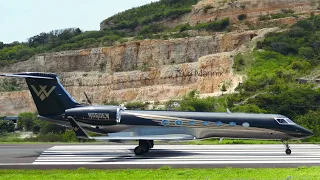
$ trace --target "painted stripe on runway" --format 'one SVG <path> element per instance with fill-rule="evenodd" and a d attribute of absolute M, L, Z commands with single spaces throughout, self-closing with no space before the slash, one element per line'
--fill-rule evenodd
<path fill-rule="evenodd" d="M 267 164 L 283 164 L 287 163 L 298 164 L 319 164 L 320 162 L 318 161 L 304 161 L 298 160 L 300 161 L 292 161 L 288 162 L 284 161 L 263 161 L 265 162 L 257 161 L 213 161 L 215 162 L 209 161 L 176 161 L 168 162 L 164 161 L 158 162 L 137 162 L 139 161 L 133 162 L 35 162 L 32 164 L 39 165 L 156 165 L 154 164 L 163 165 L 180 165 L 193 164 L 191 165 L 200 164 L 262 164 L 260 163 Z"/>
<path fill-rule="evenodd" d="M 110 145 L 73 145 L 69 146 L 65 145 L 52 147 L 42 153 L 33 163 L 35 165 L 182 165 L 191 164 L 189 165 L 202 164 L 204 165 L 215 164 L 283 164 L 287 163 L 294 164 L 320 164 L 320 145 L 292 145 L 291 148 L 293 152 L 291 156 L 284 153 L 284 147 L 280 145 L 196 145 L 161 145 L 157 146 L 144 156 L 135 156 L 132 150 L 135 146 L 131 145 L 118 145 L 114 146 Z"/>

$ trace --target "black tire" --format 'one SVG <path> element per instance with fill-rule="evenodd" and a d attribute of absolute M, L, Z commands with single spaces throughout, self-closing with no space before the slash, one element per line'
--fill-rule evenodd
<path fill-rule="evenodd" d="M 137 146 L 134 150 L 135 155 L 142 155 L 144 153 L 141 147 L 139 146 Z"/>
<path fill-rule="evenodd" d="M 140 146 L 143 153 L 148 153 L 150 148 L 149 147 L 147 144 L 145 145 Z"/>
<path fill-rule="evenodd" d="M 287 155 L 290 155 L 291 154 L 291 150 L 290 149 L 286 149 L 286 151 L 285 151 Z"/>

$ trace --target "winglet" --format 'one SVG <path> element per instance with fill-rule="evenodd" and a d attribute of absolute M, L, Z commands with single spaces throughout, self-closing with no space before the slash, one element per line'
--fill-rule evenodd
<path fill-rule="evenodd" d="M 227 109 L 227 113 L 230 114 L 232 113 L 229 109 L 228 107 Z"/>
<path fill-rule="evenodd" d="M 70 123 L 73 129 L 76 134 L 77 137 L 81 139 L 93 139 L 93 138 L 89 136 L 87 132 L 77 123 L 73 117 L 68 117 Z"/>

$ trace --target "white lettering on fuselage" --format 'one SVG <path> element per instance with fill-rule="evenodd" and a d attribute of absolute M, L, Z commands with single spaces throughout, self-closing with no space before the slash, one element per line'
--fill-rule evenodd
<path fill-rule="evenodd" d="M 88 113 L 88 117 L 91 119 L 102 119 L 109 120 L 109 114 L 107 113 Z"/>

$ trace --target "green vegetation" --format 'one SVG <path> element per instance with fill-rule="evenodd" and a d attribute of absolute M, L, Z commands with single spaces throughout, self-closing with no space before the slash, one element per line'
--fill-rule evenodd
<path fill-rule="evenodd" d="M 14 42 L 10 44 L 3 44 L 0 48 L 0 67 L 3 66 L 15 63 L 19 61 L 23 61 L 28 59 L 36 54 L 47 52 L 51 52 L 68 50 L 85 48 L 94 47 L 98 47 L 99 45 L 108 46 L 113 45 L 113 43 L 119 40 L 124 37 L 124 33 L 119 31 L 89 31 L 83 32 L 78 28 L 68 28 L 70 29 L 59 30 L 55 30 L 48 33 L 41 33 L 28 39 L 28 42 L 24 42 L 20 43 L 18 42 Z"/>
<path fill-rule="evenodd" d="M 230 23 L 228 18 L 206 23 L 202 23 L 192 26 L 188 24 L 170 28 L 164 25 L 161 21 L 165 19 L 175 19 L 187 13 L 191 12 L 191 7 L 199 1 L 197 0 L 162 0 L 128 10 L 111 17 L 103 22 L 107 24 L 105 29 L 101 31 L 86 31 L 84 32 L 78 28 L 70 28 L 59 30 L 54 30 L 48 33 L 44 32 L 29 38 L 27 42 L 15 42 L 8 44 L 0 43 L 0 67 L 13 64 L 18 62 L 27 60 L 37 54 L 52 52 L 64 51 L 105 46 L 110 46 L 127 42 L 130 39 L 144 39 L 149 38 L 156 39 L 181 38 L 190 36 L 183 31 L 190 30 L 223 31 L 227 29 Z M 104 71 L 104 67 L 101 65 L 101 71 Z"/>
<path fill-rule="evenodd" d="M 224 179 L 261 179 L 265 180 L 270 179 L 294 179 L 315 180 L 320 179 L 320 167 L 304 167 L 306 166 L 295 168 L 231 168 L 203 169 L 175 169 L 168 166 L 164 166 L 158 169 L 136 169 L 114 170 L 96 170 L 81 168 L 74 170 L 0 170 L 0 177 L 4 180 L 12 180 L 17 179 L 21 180 L 26 179 L 40 180 L 44 179 L 67 179 L 65 180 L 74 179 L 144 179 L 149 180 L 160 179 L 215 179 L 219 180 Z"/>
<path fill-rule="evenodd" d="M 40 120 L 36 119 L 36 114 L 30 113 L 21 113 L 18 117 L 18 123 L 17 125 L 19 130 L 30 131 L 37 135 L 36 137 L 32 137 L 23 139 L 19 138 L 15 132 L 15 134 L 11 134 L 9 133 L 14 131 L 14 125 L 12 122 L 0 121 L 0 134 L 2 131 L 2 136 L 0 140 L 2 142 L 77 142 L 77 138 L 75 134 L 72 130 L 67 130 L 66 128 L 59 126 L 55 124 Z"/>
<path fill-rule="evenodd" d="M 258 48 L 276 52 L 280 53 L 284 55 L 296 55 L 302 59 L 306 59 L 309 64 L 314 65 L 319 65 L 319 61 L 320 37 L 320 16 L 314 16 L 308 19 L 299 21 L 298 23 L 294 25 L 291 29 L 284 33 L 273 33 L 267 36 L 265 40 L 257 45 Z"/>
<path fill-rule="evenodd" d="M 61 51 L 95 47 L 102 46 L 111 46 L 115 44 L 115 42 L 123 43 L 127 41 L 125 38 L 136 36 L 136 39 L 147 39 L 145 38 L 158 39 L 179 38 L 188 37 L 189 35 L 183 31 L 190 30 L 222 31 L 226 30 L 229 25 L 229 18 L 224 19 L 211 22 L 198 24 L 195 26 L 191 26 L 188 24 L 179 26 L 175 28 L 168 28 L 162 24 L 156 23 L 140 27 L 140 30 L 133 32 L 128 32 L 126 33 L 120 30 L 90 31 L 83 32 L 78 28 L 72 28 L 52 31 L 48 33 L 42 33 L 33 37 L 29 38 L 28 42 L 21 43 L 17 42 L 9 44 L 3 44 L 2 48 L 0 48 L 0 67 L 3 66 L 26 60 L 35 55 L 40 53 Z M 13 89 L 13 86 L 5 82 L 2 88 L 0 85 L 0 90 L 4 91 Z M 100 70 L 104 72 L 105 64 L 100 64 Z"/>
<path fill-rule="evenodd" d="M 120 13 L 105 20 L 104 22 L 107 26 L 108 31 L 109 30 L 129 29 L 133 30 L 138 27 L 147 25 L 152 23 L 158 21 L 169 18 L 176 18 L 187 13 L 191 12 L 191 6 L 197 3 L 199 0 L 161 0 L 158 2 L 153 2 L 149 4 L 135 8 L 130 9 Z"/>
<path fill-rule="evenodd" d="M 14 132 L 14 123 L 11 121 L 7 121 L 0 119 L 0 135 L 3 136 L 4 134 Z"/>
<path fill-rule="evenodd" d="M 2 79 L 4 78 L 0 79 L 0 92 L 4 92 L 13 91 L 21 90 L 20 86 L 17 83 L 16 79 Z M 0 62 L 1 64 L 1 60 Z"/>
<path fill-rule="evenodd" d="M 295 15 L 293 10 L 291 9 L 282 9 L 280 13 L 270 14 L 264 15 L 260 15 L 259 18 L 260 21 L 264 21 L 274 19 L 278 19 L 280 18 L 291 17 L 289 16 L 293 17 L 297 17 L 297 15 Z"/>
<path fill-rule="evenodd" d="M 221 142 L 220 139 L 211 138 L 213 139 L 208 139 L 191 141 L 183 142 L 183 144 L 200 145 L 215 145 L 232 144 L 282 144 L 282 142 L 281 141 L 271 140 L 259 140 L 241 139 L 223 139 Z M 289 141 L 290 144 L 304 144 L 307 142 L 297 141 Z"/>
<path fill-rule="evenodd" d="M 309 19 L 300 21 L 287 31 L 279 33 L 272 33 L 266 36 L 265 40 L 258 43 L 257 48 L 261 50 L 255 50 L 249 55 L 241 54 L 235 55 L 233 68 L 237 71 L 247 74 L 247 80 L 236 88 L 239 93 L 222 96 L 218 98 L 211 97 L 200 99 L 196 91 L 192 91 L 179 102 L 180 106 L 173 108 L 174 110 L 193 111 L 225 111 L 227 107 L 233 112 L 267 113 L 282 114 L 292 119 L 296 122 L 314 132 L 316 136 L 304 141 L 319 142 L 320 140 L 320 91 L 316 84 L 311 83 L 299 84 L 296 79 L 305 76 L 320 69 L 320 63 L 317 43 L 320 43 L 320 37 L 316 36 L 320 33 L 320 16 L 314 16 Z M 222 91 L 226 89 L 223 85 L 220 88 Z"/>
<path fill-rule="evenodd" d="M 194 26 L 192 26 L 189 24 L 185 24 L 179 25 L 173 28 L 171 28 L 167 27 L 162 24 L 153 24 L 145 26 L 138 32 L 138 36 L 135 38 L 140 40 L 143 39 L 149 38 L 150 39 L 161 39 L 176 38 L 180 38 L 189 37 L 189 34 L 184 31 L 191 30 L 199 30 L 197 31 L 203 30 L 211 32 L 221 32 L 227 30 L 230 24 L 230 22 L 229 18 L 223 18 L 225 19 L 217 20 L 212 22 L 200 23 Z"/>
<path fill-rule="evenodd" d="M 102 31 L 88 31 L 84 32 L 77 28 L 70 28 L 59 30 L 54 30 L 48 33 L 41 33 L 35 36 L 29 38 L 27 42 L 15 42 L 8 44 L 0 43 L 0 67 L 16 63 L 17 62 L 26 60 L 37 54 L 41 53 L 62 51 L 105 46 L 113 46 L 116 42 L 123 43 L 127 41 L 125 38 L 139 35 L 143 38 L 152 38 L 146 34 L 161 32 L 168 28 L 160 24 L 155 24 L 155 22 L 168 18 L 176 18 L 184 14 L 191 12 L 191 5 L 196 4 L 198 0 L 160 0 L 162 1 L 152 3 L 136 8 L 131 9 L 118 14 L 107 19 L 105 22 L 108 23 L 108 28 Z"/>
<path fill-rule="evenodd" d="M 126 103 L 125 106 L 128 110 L 145 110 L 147 109 L 147 105 L 149 104 L 142 102 L 128 102 L 130 103 Z"/>
<path fill-rule="evenodd" d="M 228 18 L 206 23 L 202 23 L 192 26 L 188 24 L 170 28 L 166 26 L 161 21 L 165 19 L 175 19 L 187 13 L 191 12 L 191 6 L 199 1 L 197 0 L 162 0 L 128 10 L 111 17 L 104 21 L 106 24 L 106 28 L 101 31 L 86 31 L 84 32 L 78 28 L 70 28 L 59 30 L 54 30 L 48 33 L 44 32 L 29 38 L 27 42 L 15 42 L 8 44 L 0 43 L 0 67 L 13 64 L 18 62 L 27 60 L 37 54 L 88 48 L 110 46 L 127 42 L 130 39 L 144 39 L 148 38 L 155 39 L 181 38 L 190 36 L 183 31 L 190 30 L 223 31 L 227 29 L 230 23 Z M 104 71 L 104 65 L 100 66 L 101 71 Z"/>
<path fill-rule="evenodd" d="M 180 102 L 180 106 L 176 107 L 175 110 L 188 111 L 207 112 L 215 111 L 216 100 L 212 97 L 204 98 L 206 99 L 201 99 L 199 96 L 199 92 L 195 91 L 191 91 L 185 96 L 183 98 Z"/>

